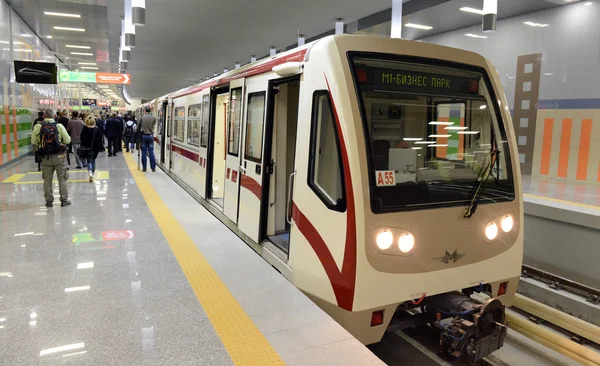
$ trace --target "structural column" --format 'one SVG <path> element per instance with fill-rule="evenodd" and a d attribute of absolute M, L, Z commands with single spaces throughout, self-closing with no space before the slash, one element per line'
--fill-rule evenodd
<path fill-rule="evenodd" d="M 391 29 L 391 38 L 402 38 L 402 12 L 403 0 L 392 0 L 392 6 Z"/>

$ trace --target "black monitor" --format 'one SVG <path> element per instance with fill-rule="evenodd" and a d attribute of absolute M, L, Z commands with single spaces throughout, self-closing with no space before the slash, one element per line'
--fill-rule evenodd
<path fill-rule="evenodd" d="M 25 61 L 15 60 L 14 62 L 16 82 L 21 83 L 48 84 L 57 84 L 57 69 L 56 64 L 52 63 L 42 62 Z"/>
<path fill-rule="evenodd" d="M 85 106 L 96 106 L 97 104 L 97 99 L 82 99 L 82 105 Z"/>

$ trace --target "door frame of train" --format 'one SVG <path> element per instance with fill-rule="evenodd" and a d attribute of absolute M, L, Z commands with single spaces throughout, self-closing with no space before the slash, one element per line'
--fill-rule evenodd
<path fill-rule="evenodd" d="M 173 105 L 173 101 L 170 101 L 170 103 L 167 103 L 167 108 L 166 106 L 167 113 L 165 113 L 165 128 L 166 132 L 165 141 L 165 146 L 166 150 L 164 155 L 165 159 L 165 164 L 164 162 L 165 169 L 170 171 L 172 166 L 171 157 L 172 159 L 172 153 L 171 142 L 170 140 L 172 136 L 173 115 L 174 111 Z"/>
<path fill-rule="evenodd" d="M 241 171 L 246 169 L 242 165 L 243 144 L 242 141 L 244 128 L 242 127 L 245 121 L 246 101 L 246 94 L 245 77 L 240 79 L 232 80 L 229 85 L 229 101 L 227 119 L 225 122 L 227 127 L 226 144 L 226 169 L 228 173 L 224 184 L 223 209 L 223 213 L 236 224 L 238 224 L 240 192 L 240 185 L 242 173 Z M 241 108 L 238 125 L 237 155 L 230 154 L 229 140 L 233 132 L 230 128 L 230 124 L 235 117 L 233 111 L 232 92 L 241 88 Z M 231 169 L 231 177 L 228 175 Z"/>
<path fill-rule="evenodd" d="M 209 106 L 210 110 L 209 117 L 209 134 L 207 150 L 207 162 L 206 187 L 205 196 L 207 201 L 211 201 L 212 197 L 213 169 L 214 145 L 216 117 L 216 108 L 217 96 L 222 94 L 229 93 L 229 83 L 224 85 L 216 86 L 211 88 Z"/>
<path fill-rule="evenodd" d="M 162 121 L 159 121 L 159 124 L 162 126 L 161 131 L 161 146 L 160 163 L 164 165 L 165 163 L 166 140 L 167 133 L 166 132 L 167 124 L 166 126 L 167 114 L 168 99 L 167 99 L 162 102 L 162 103 L 160 107 L 162 110 Z"/>
<path fill-rule="evenodd" d="M 263 152 L 265 165 L 271 165 L 273 140 L 272 140 L 275 118 L 275 107 L 276 87 L 285 84 L 296 81 L 301 81 L 301 75 L 295 75 L 293 76 L 269 80 L 267 91 L 266 116 L 264 136 L 264 147 Z M 258 243 L 262 245 L 267 238 L 268 212 L 268 199 L 261 201 L 259 224 L 259 241 Z M 262 181 L 262 193 L 263 197 L 269 197 L 270 187 L 271 174 L 263 174 Z M 291 246 L 291 234 L 287 253 L 280 249 L 285 254 L 288 259 Z M 294 165 L 294 171 L 297 169 Z"/>

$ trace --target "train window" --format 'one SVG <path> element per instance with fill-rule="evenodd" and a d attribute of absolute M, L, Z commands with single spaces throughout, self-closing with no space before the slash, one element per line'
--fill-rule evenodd
<path fill-rule="evenodd" d="M 207 147 L 208 143 L 209 118 L 210 112 L 210 95 L 204 95 L 202 98 L 202 118 L 201 122 L 200 143 L 200 147 Z"/>
<path fill-rule="evenodd" d="M 201 104 L 197 104 L 189 107 L 188 110 L 187 142 L 192 145 L 199 146 L 200 136 L 201 114 Z"/>
<path fill-rule="evenodd" d="M 229 119 L 228 124 L 228 154 L 231 155 L 238 156 L 239 152 L 239 138 L 241 121 L 242 111 L 242 88 L 236 88 L 231 91 L 230 96 L 230 104 L 229 108 L 230 112 L 228 116 Z"/>
<path fill-rule="evenodd" d="M 479 203 L 511 201 L 515 198 L 509 150 L 510 146 L 506 137 L 505 126 L 489 79 L 483 70 L 476 70 L 459 65 L 432 65 L 428 59 L 408 62 L 390 55 L 363 56 L 351 57 L 353 64 L 353 73 L 358 94 L 365 132 L 369 159 L 371 194 L 371 209 L 376 213 L 459 205 L 463 205 L 470 201 L 475 183 L 483 178 L 483 184 L 479 190 Z"/>
<path fill-rule="evenodd" d="M 174 113 L 175 114 L 174 129 L 173 138 L 178 141 L 182 142 L 184 141 L 185 127 L 185 107 L 176 107 Z"/>
<path fill-rule="evenodd" d="M 264 120 L 266 92 L 258 92 L 256 93 L 252 93 L 248 95 L 247 119 L 245 145 L 245 159 L 246 159 L 260 163 L 262 155 L 262 140 Z"/>
<path fill-rule="evenodd" d="M 337 129 L 335 123 L 332 107 L 328 92 L 324 91 L 318 91 L 314 93 L 312 117 L 308 183 L 311 188 L 324 203 L 329 208 L 341 212 L 345 211 L 344 189 L 342 164 Z"/>

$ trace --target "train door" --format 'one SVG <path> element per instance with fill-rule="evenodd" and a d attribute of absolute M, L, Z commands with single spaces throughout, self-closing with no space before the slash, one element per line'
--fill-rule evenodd
<path fill-rule="evenodd" d="M 244 86 L 244 79 L 239 79 L 230 82 L 229 107 L 229 112 L 227 122 L 227 133 L 226 174 L 224 200 L 224 214 L 236 224 L 238 221 L 238 204 L 240 181 L 240 173 L 243 169 L 240 164 L 240 149 L 241 143 L 240 139 L 243 104 Z"/>
<path fill-rule="evenodd" d="M 209 129 L 210 107 L 210 89 L 206 88 L 201 95 L 201 110 L 200 133 L 199 160 L 199 172 L 198 193 L 202 198 L 206 198 L 207 180 L 207 165 L 208 153 Z"/>
<path fill-rule="evenodd" d="M 172 103 L 168 103 L 166 110 L 165 127 L 166 132 L 165 143 L 165 149 L 163 153 L 165 169 L 170 170 L 171 168 L 171 138 L 171 134 L 173 126 L 173 115 L 172 111 L 173 111 Z"/>
<path fill-rule="evenodd" d="M 240 169 L 241 173 L 239 199 L 239 211 L 238 228 L 256 242 L 259 242 L 261 203 L 263 199 L 262 184 L 264 171 L 263 166 L 263 134 L 265 123 L 268 81 L 267 76 L 262 78 L 248 79 L 246 84 L 245 103 L 245 110 L 243 121 L 243 141 L 241 155 L 242 159 Z"/>
<path fill-rule="evenodd" d="M 291 201 L 293 194 L 293 185 L 295 173 L 295 158 L 298 116 L 300 82 L 298 78 L 277 83 L 272 86 L 268 104 L 269 108 L 265 141 L 265 162 L 269 162 L 267 168 L 269 175 L 263 180 L 269 197 L 268 204 L 263 205 L 261 213 L 266 214 L 266 222 L 263 222 L 263 236 L 287 254 L 289 254 L 291 222 Z"/>
<path fill-rule="evenodd" d="M 211 145 L 209 158 L 210 160 L 210 173 L 208 178 L 210 181 L 209 198 L 219 207 L 223 210 L 224 200 L 224 187 L 225 181 L 227 138 L 227 130 L 228 98 L 229 96 L 228 91 L 217 90 L 214 94 L 212 103 L 213 109 L 213 120 L 211 124 Z"/>

